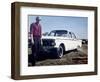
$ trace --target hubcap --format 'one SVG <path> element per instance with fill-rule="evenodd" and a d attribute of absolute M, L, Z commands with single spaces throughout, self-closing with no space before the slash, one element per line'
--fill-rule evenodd
<path fill-rule="evenodd" d="M 59 57 L 62 57 L 63 55 L 63 48 L 61 47 L 59 47 Z"/>

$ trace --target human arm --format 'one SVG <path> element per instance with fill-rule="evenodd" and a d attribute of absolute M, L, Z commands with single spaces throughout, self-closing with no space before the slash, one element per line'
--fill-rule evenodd
<path fill-rule="evenodd" d="M 31 24 L 30 27 L 30 35 L 32 44 L 34 44 L 33 35 L 33 24 Z"/>

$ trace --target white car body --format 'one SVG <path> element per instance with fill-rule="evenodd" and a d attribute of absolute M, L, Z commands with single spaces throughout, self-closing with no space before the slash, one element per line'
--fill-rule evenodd
<path fill-rule="evenodd" d="M 51 36 L 42 36 L 42 39 L 54 39 L 55 41 L 55 46 L 53 47 L 58 48 L 60 48 L 58 47 L 62 44 L 64 44 L 65 50 L 66 51 L 70 50 L 77 49 L 77 48 L 82 46 L 82 40 L 81 40 L 74 38 L 63 37 Z"/>
<path fill-rule="evenodd" d="M 50 32 L 48 36 L 42 36 L 42 45 L 43 51 L 49 52 L 47 51 L 52 52 L 53 52 L 58 56 L 56 57 L 61 58 L 63 56 L 65 51 L 67 51 L 77 49 L 77 48 L 82 46 L 82 40 L 76 38 L 75 34 L 72 32 L 70 32 L 66 30 L 54 30 Z"/>

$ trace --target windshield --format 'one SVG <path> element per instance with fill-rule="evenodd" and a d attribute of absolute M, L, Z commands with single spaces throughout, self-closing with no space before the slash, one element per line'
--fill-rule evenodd
<path fill-rule="evenodd" d="M 63 30 L 64 31 L 60 30 L 62 31 L 58 30 L 60 31 L 51 31 L 49 35 L 50 36 L 67 36 L 67 31 Z"/>

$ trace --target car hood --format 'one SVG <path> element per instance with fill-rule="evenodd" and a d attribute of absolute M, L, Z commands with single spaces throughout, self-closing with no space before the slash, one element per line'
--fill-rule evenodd
<path fill-rule="evenodd" d="M 42 39 L 70 39 L 66 37 L 61 37 L 55 36 L 42 36 Z"/>
<path fill-rule="evenodd" d="M 58 40 L 56 39 L 65 40 L 70 40 L 71 39 L 72 41 L 72 38 L 64 37 L 52 36 L 42 36 L 42 39 L 53 39 Z M 77 38 L 76 40 L 78 40 L 82 41 L 82 40 Z"/>

